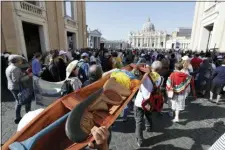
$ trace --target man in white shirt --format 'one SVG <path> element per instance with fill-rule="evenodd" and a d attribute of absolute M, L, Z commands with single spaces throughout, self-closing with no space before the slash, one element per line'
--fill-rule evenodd
<path fill-rule="evenodd" d="M 145 100 L 149 99 L 152 91 L 153 89 L 153 85 L 151 80 L 149 76 L 147 76 L 144 80 L 140 87 L 135 100 L 134 104 L 134 108 L 136 127 L 136 132 L 135 130 L 136 135 L 137 143 L 139 147 L 141 147 L 143 143 L 143 137 L 142 126 L 143 119 L 144 115 L 146 119 L 145 123 L 146 131 L 149 132 L 151 131 L 152 125 L 151 112 L 149 111 L 145 111 L 142 107 L 142 102 Z M 156 72 L 159 72 L 160 71 L 162 67 L 162 63 L 159 61 L 154 61 L 151 67 L 152 68 L 151 77 L 152 79 L 155 83 L 157 87 L 162 83 L 162 79 L 160 75 Z"/>

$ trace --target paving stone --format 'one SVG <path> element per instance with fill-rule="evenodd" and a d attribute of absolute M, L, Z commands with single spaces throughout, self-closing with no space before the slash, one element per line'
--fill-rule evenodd
<path fill-rule="evenodd" d="M 169 117 L 167 113 L 169 109 L 167 104 L 164 105 L 163 116 L 159 116 L 159 115 L 155 113 L 152 115 L 153 123 L 153 131 L 149 133 L 144 132 L 143 134 L 146 140 L 145 141 L 146 144 L 144 148 L 138 148 L 136 141 L 135 133 L 135 121 L 133 117 L 133 113 L 128 114 L 129 121 L 125 123 L 121 122 L 119 117 L 117 122 L 114 123 L 115 127 L 112 128 L 112 137 L 110 145 L 110 150 L 127 150 L 140 149 L 163 150 L 185 150 L 189 149 L 194 150 L 206 150 L 218 139 L 221 134 L 225 132 L 225 102 L 218 106 L 204 99 L 199 99 L 195 101 L 188 97 L 185 110 L 181 114 L 181 118 L 182 122 L 178 123 L 173 123 L 171 117 Z M 2 128 L 2 138 L 1 143 L 4 143 L 16 132 L 17 126 L 14 122 L 15 113 L 14 108 L 15 103 L 10 95 L 11 99 L 3 100 L 1 104 Z M 42 107 L 36 106 L 34 102 L 32 104 L 32 110 L 37 109 Z M 22 106 L 21 116 L 25 114 L 25 110 Z"/>

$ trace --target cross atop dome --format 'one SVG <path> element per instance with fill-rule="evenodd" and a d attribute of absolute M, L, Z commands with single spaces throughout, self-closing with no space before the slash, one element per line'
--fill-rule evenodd
<path fill-rule="evenodd" d="M 149 16 L 147 22 L 150 22 L 150 18 Z"/>

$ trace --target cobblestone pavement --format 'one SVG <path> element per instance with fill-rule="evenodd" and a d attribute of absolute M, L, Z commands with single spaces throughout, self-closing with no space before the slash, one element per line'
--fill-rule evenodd
<path fill-rule="evenodd" d="M 181 122 L 179 123 L 172 123 L 172 118 L 167 115 L 168 110 L 166 103 L 162 115 L 157 114 L 153 114 L 153 122 L 154 124 L 152 132 L 148 133 L 144 132 L 145 142 L 145 147 L 139 149 L 136 144 L 134 130 L 135 132 L 135 122 L 133 118 L 133 112 L 130 113 L 128 122 L 123 123 L 119 117 L 112 128 L 112 139 L 110 145 L 110 149 L 115 150 L 149 149 L 154 150 L 189 150 L 187 149 L 196 150 L 205 150 L 217 140 L 225 131 L 225 103 L 223 103 L 219 106 L 213 103 L 209 102 L 205 99 L 197 99 L 196 101 L 192 100 L 186 100 L 187 108 L 180 114 Z M 2 118 L 2 139 L 1 143 L 3 144 L 7 140 L 15 133 L 17 127 L 14 123 L 14 102 L 11 96 L 7 91 L 3 91 L 2 94 L 1 112 Z M 22 115 L 26 114 L 24 108 L 22 108 Z M 33 101 L 32 105 L 32 109 L 35 109 L 35 105 Z"/>

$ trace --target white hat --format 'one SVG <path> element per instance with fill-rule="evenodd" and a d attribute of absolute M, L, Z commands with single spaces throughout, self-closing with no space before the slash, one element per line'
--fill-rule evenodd
<path fill-rule="evenodd" d="M 88 57 L 90 56 L 85 52 L 83 53 L 82 53 L 81 57 L 85 57 L 83 56 Z"/>
<path fill-rule="evenodd" d="M 21 55 L 11 54 L 13 55 L 9 55 L 8 60 L 10 62 L 14 59 L 19 58 L 24 59 Z"/>
<path fill-rule="evenodd" d="M 187 56 L 183 56 L 182 59 L 183 60 L 189 60 L 191 59 Z"/>
<path fill-rule="evenodd" d="M 216 57 L 218 58 L 216 59 L 220 59 L 224 58 L 220 55 Z"/>
<path fill-rule="evenodd" d="M 93 56 L 90 57 L 90 62 L 97 62 L 96 58 Z"/>
<path fill-rule="evenodd" d="M 67 53 L 68 52 L 63 51 L 65 50 L 60 50 L 59 53 L 59 55 L 63 55 Z"/>
<path fill-rule="evenodd" d="M 69 77 L 71 73 L 75 68 L 78 62 L 78 60 L 75 60 L 73 61 L 67 66 L 66 71 L 66 78 L 70 78 Z"/>
<path fill-rule="evenodd" d="M 11 55 L 7 53 L 2 55 L 5 57 L 6 58 L 10 56 Z"/>

